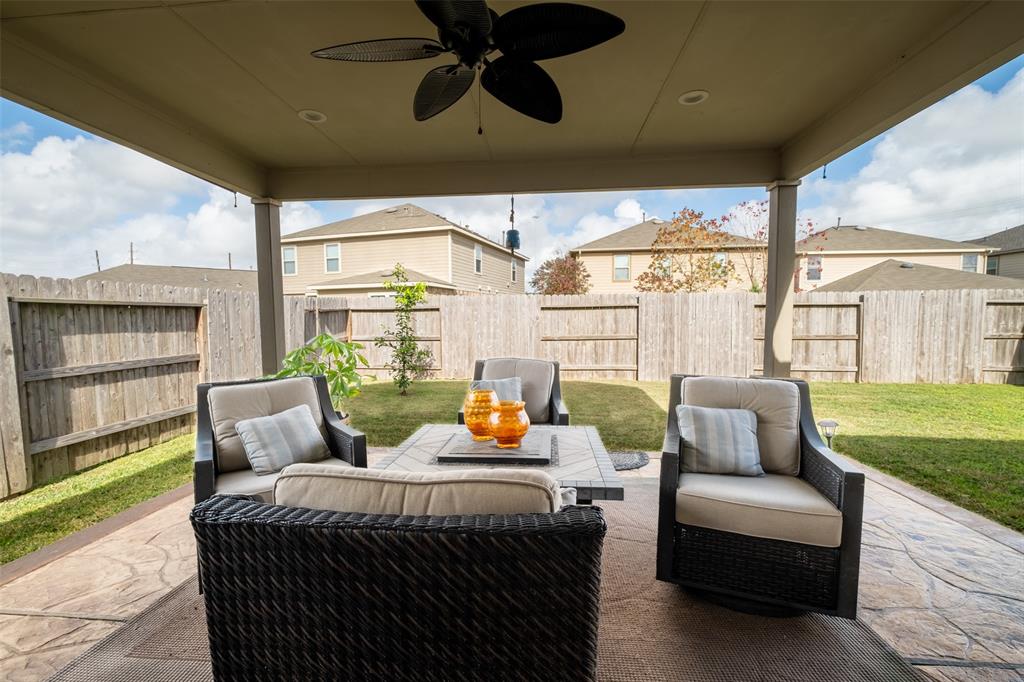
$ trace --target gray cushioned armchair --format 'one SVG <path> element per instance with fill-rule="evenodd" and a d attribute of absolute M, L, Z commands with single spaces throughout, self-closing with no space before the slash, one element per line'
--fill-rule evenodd
<path fill-rule="evenodd" d="M 856 617 L 864 487 L 864 475 L 824 445 L 816 428 L 807 383 L 799 380 L 745 379 L 672 375 L 668 419 L 663 448 L 660 482 L 657 552 L 657 579 L 683 585 L 735 609 L 780 615 L 809 611 L 850 618 Z M 680 465 L 680 438 L 675 409 L 681 404 L 718 408 L 749 409 L 757 414 L 757 439 L 765 475 L 757 477 L 682 472 Z"/>
<path fill-rule="evenodd" d="M 475 364 L 473 380 L 505 379 L 518 376 L 522 382 L 522 392 L 525 408 L 532 424 L 569 425 L 569 414 L 561 395 L 558 361 L 517 358 L 494 358 L 486 360 L 477 360 Z M 459 425 L 464 423 L 464 412 L 460 406 L 457 417 Z"/>
<path fill-rule="evenodd" d="M 313 376 L 201 384 L 197 385 L 197 435 L 194 468 L 194 495 L 197 503 L 216 495 L 242 495 L 272 503 L 272 493 L 278 474 L 257 476 L 250 466 L 233 425 L 241 419 L 271 415 L 301 404 L 307 404 L 332 454 L 323 463 L 343 467 L 366 467 L 366 444 L 364 434 L 341 423 L 332 405 L 326 380 L 324 376 Z"/>

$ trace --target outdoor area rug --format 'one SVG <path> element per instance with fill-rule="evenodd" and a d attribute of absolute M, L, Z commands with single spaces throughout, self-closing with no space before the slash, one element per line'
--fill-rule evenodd
<path fill-rule="evenodd" d="M 598 679 L 606 682 L 692 680 L 698 682 L 784 681 L 801 682 L 878 682 L 919 681 L 928 679 L 904 662 L 901 657 L 861 622 L 815 615 L 778 619 L 737 613 L 698 600 L 676 586 L 657 582 L 654 576 L 657 481 L 627 481 L 625 502 L 603 502 L 609 528 L 604 549 Z M 194 577 L 177 587 L 116 632 L 81 655 L 51 679 L 62 682 L 187 682 L 212 680 L 202 600 Z"/>

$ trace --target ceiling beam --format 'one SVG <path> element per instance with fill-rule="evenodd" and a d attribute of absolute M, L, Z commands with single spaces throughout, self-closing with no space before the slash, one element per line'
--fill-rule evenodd
<path fill-rule="evenodd" d="M 781 178 L 798 179 L 875 137 L 1024 52 L 1024 2 L 978 2 L 915 49 L 908 49 L 893 66 L 866 88 L 797 135 L 783 146 L 781 162 Z"/>
<path fill-rule="evenodd" d="M 600 158 L 444 163 L 434 165 L 352 166 L 298 169 L 271 169 L 268 179 L 268 194 L 284 201 L 304 200 L 355 199 L 508 193 L 531 193 L 767 185 L 778 177 L 779 157 L 776 150 L 723 151 L 652 157 Z"/>
<path fill-rule="evenodd" d="M 247 160 L 200 137 L 193 131 L 171 119 L 167 112 L 160 112 L 130 96 L 111 82 L 103 80 L 93 72 L 89 74 L 7 31 L 0 34 L 0 95 L 72 125 L 131 148 L 227 189 L 251 196 L 265 195 L 266 173 L 263 169 Z M 62 112 L 75 112 L 73 118 Z M 145 148 L 134 141 L 145 141 Z"/>

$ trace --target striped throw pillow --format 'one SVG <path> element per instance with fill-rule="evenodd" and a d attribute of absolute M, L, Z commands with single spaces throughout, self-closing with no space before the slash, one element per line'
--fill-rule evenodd
<path fill-rule="evenodd" d="M 302 404 L 270 416 L 252 418 L 237 422 L 235 428 L 241 440 L 247 457 L 254 472 L 258 475 L 273 474 L 293 463 L 321 461 L 331 455 L 322 434 L 313 419 L 309 405 Z"/>
<path fill-rule="evenodd" d="M 755 476 L 763 476 L 757 438 L 757 417 L 753 411 L 742 409 L 709 408 L 689 405 L 679 405 L 676 410 L 680 439 L 680 465 L 682 472 Z"/>

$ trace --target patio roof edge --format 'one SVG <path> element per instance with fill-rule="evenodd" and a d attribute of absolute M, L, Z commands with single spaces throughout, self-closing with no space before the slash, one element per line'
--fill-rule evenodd
<path fill-rule="evenodd" d="M 783 145 L 781 153 L 781 176 L 788 178 L 800 178 L 843 155 L 969 84 L 1024 52 L 1024 40 L 1020 27 L 1024 25 L 1024 3 L 1014 2 L 977 3 L 941 30 L 901 56 L 899 60 L 862 89 L 859 94 L 809 126 Z M 951 72 L 958 75 L 952 79 L 947 78 Z"/>
<path fill-rule="evenodd" d="M 4 97 L 103 138 L 133 149 L 226 189 L 252 197 L 266 196 L 266 170 L 236 154 L 200 137 L 123 92 L 114 84 L 100 81 L 70 64 L 27 43 L 12 33 L 4 31 L 0 40 L 0 60 L 4 65 L 1 93 Z M 76 111 L 76 117 L 67 116 L 62 111 Z M 134 141 L 146 141 L 144 145 Z"/>
<path fill-rule="evenodd" d="M 552 161 L 548 159 L 383 166 L 340 166 L 316 168 L 272 169 L 268 173 L 269 194 L 284 201 L 362 199 L 509 193 L 536 193 L 701 187 L 761 186 L 778 179 L 779 155 L 773 148 L 735 151 L 700 152 L 653 157 L 585 158 Z"/>

